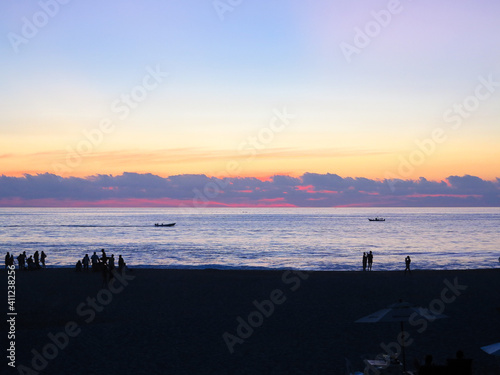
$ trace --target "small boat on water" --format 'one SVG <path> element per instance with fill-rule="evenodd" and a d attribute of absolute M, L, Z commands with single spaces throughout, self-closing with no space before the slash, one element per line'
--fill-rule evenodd
<path fill-rule="evenodd" d="M 155 223 L 154 226 L 157 227 L 172 227 L 177 223 L 170 223 L 166 224 L 162 223 L 161 224 L 159 223 Z"/>
<path fill-rule="evenodd" d="M 385 221 L 385 219 L 380 217 L 375 217 L 377 218 L 368 218 L 369 221 Z"/>

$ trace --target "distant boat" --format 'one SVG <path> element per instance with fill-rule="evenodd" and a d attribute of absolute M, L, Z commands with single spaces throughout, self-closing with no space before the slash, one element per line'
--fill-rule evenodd
<path fill-rule="evenodd" d="M 385 221 L 385 219 L 380 217 L 375 217 L 377 218 L 368 218 L 369 221 Z"/>
<path fill-rule="evenodd" d="M 155 223 L 154 226 L 157 227 L 172 227 L 177 223 L 172 223 L 164 224 Z"/>

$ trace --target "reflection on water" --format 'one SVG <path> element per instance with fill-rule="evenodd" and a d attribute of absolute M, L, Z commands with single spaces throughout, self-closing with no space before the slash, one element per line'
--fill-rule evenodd
<path fill-rule="evenodd" d="M 404 269 L 404 258 L 409 254 L 412 258 L 412 267 L 428 269 L 497 267 L 500 254 L 498 222 L 500 218 L 500 208 L 281 208 L 266 209 L 258 208 L 186 209 L 169 208 L 143 209 L 131 208 L 109 209 L 94 209 L 2 208 L 0 212 L 0 245 L 2 253 L 11 252 L 15 254 L 25 251 L 30 255 L 36 250 L 43 250 L 48 254 L 47 263 L 52 266 L 71 266 L 85 254 L 105 248 L 108 254 L 122 254 L 129 265 L 163 267 L 293 268 L 321 270 L 352 270 L 360 268 L 362 253 L 371 250 L 374 254 L 374 270 L 387 270 Z M 177 222 L 176 227 L 153 227 L 156 222 L 163 223 Z M 368 222 L 368 217 L 385 216 L 386 222 Z"/>

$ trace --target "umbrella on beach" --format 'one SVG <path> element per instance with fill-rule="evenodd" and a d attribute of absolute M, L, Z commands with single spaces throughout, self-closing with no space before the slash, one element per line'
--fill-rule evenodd
<path fill-rule="evenodd" d="M 356 323 L 368 323 L 391 322 L 400 322 L 401 330 L 402 335 L 404 331 L 404 322 L 408 322 L 410 318 L 417 319 L 424 318 L 430 321 L 432 321 L 436 319 L 445 318 L 446 316 L 442 314 L 434 314 L 425 308 L 416 306 L 400 300 L 398 303 L 391 304 L 386 308 L 357 320 Z M 404 341 L 404 337 L 402 336 L 402 342 L 403 370 L 406 371 L 406 363 Z"/>
<path fill-rule="evenodd" d="M 482 350 L 489 354 L 497 356 L 500 356 L 500 342 L 498 343 L 497 343 L 486 346 L 481 347 Z"/>

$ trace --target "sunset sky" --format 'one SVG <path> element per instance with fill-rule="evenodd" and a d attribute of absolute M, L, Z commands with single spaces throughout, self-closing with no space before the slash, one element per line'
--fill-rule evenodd
<path fill-rule="evenodd" d="M 64 198 L 42 192 L 41 175 L 58 175 L 60 185 L 72 179 L 95 182 L 102 174 L 112 178 L 138 176 L 147 191 L 151 186 L 141 176 L 153 176 L 169 183 L 172 175 L 189 182 L 189 194 L 180 198 L 169 190 L 150 196 L 116 196 L 80 197 L 86 202 L 116 202 L 125 199 L 163 200 L 163 204 L 176 204 L 206 187 L 206 180 L 200 179 L 198 188 L 188 176 L 199 175 L 207 180 L 228 177 L 244 181 L 276 182 L 272 176 L 290 177 L 296 191 L 339 192 L 339 188 L 318 187 L 310 176 L 337 176 L 344 182 L 362 178 L 381 185 L 388 178 L 413 182 L 432 181 L 454 188 L 457 178 L 467 176 L 488 185 L 489 197 L 477 205 L 500 205 L 500 126 L 500 2 L 495 0 L 341 1 L 314 0 L 232 1 L 152 1 L 6 1 L 0 2 L 1 43 L 0 98 L 0 205 L 23 205 L 30 201 L 61 203 Z M 265 198 L 292 205 L 308 205 L 302 200 L 292 202 L 283 194 L 229 199 L 220 194 L 214 199 L 221 204 L 261 204 Z M 345 201 L 326 198 L 314 204 L 337 205 L 375 204 L 366 197 L 382 193 L 376 189 L 364 197 Z M 466 183 L 468 191 L 428 191 L 429 196 L 474 198 L 473 186 Z M 237 190 L 249 195 L 256 187 L 249 183 Z M 10 185 L 14 181 L 26 185 L 24 194 Z M 376 204 L 405 204 L 385 197 Z M 99 186 L 99 191 L 120 188 L 115 181 L 113 186 Z M 74 204 L 80 199 L 73 196 L 65 203 Z M 390 186 L 389 195 L 402 184 Z"/>

